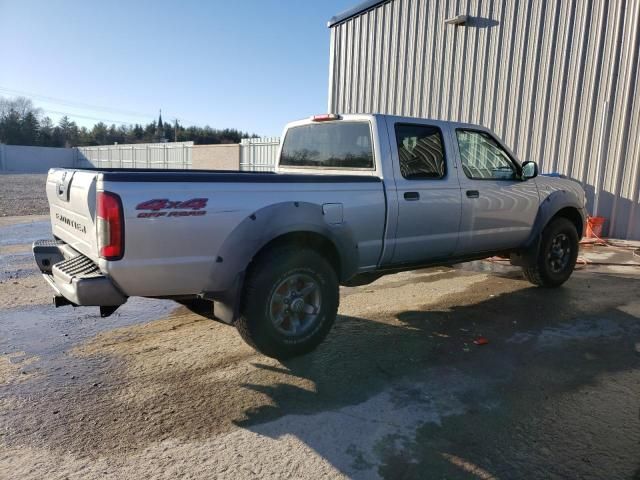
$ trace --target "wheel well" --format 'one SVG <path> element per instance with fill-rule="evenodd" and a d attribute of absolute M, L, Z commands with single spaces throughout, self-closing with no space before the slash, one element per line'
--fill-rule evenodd
<path fill-rule="evenodd" d="M 285 245 L 292 245 L 314 249 L 326 258 L 334 269 L 338 278 L 341 278 L 341 263 L 337 248 L 331 241 L 324 236 L 314 232 L 303 231 L 301 232 L 291 232 L 274 238 L 261 248 L 254 256 L 247 269 L 248 271 L 258 258 L 270 250 Z"/>
<path fill-rule="evenodd" d="M 560 217 L 565 218 L 572 222 L 575 225 L 579 238 L 582 238 L 584 225 L 582 216 L 576 208 L 570 207 L 565 207 L 557 212 L 552 219 Z"/>

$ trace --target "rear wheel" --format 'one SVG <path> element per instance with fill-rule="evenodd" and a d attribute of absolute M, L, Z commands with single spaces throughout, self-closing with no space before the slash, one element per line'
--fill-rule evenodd
<path fill-rule="evenodd" d="M 238 331 L 247 343 L 265 355 L 282 359 L 304 354 L 314 349 L 326 336 L 334 323 L 338 306 L 338 281 L 334 270 L 328 261 L 314 250 L 292 246 L 285 246 L 263 253 L 248 273 L 241 308 L 241 315 L 236 324 Z"/>
<path fill-rule="evenodd" d="M 523 268 L 525 277 L 533 284 L 549 288 L 558 287 L 568 280 L 574 269 L 578 254 L 579 240 L 575 225 L 566 218 L 556 218 L 549 223 L 542 233 L 538 254 L 534 264 Z"/>

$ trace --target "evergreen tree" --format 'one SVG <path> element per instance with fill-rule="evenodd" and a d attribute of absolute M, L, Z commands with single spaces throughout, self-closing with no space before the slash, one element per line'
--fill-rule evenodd
<path fill-rule="evenodd" d="M 136 123 L 132 130 L 132 136 L 131 134 L 134 143 L 139 143 L 143 140 L 144 136 L 144 130 L 141 125 L 137 124 Z"/>
<path fill-rule="evenodd" d="M 33 111 L 29 111 L 24 117 L 21 123 L 21 144 L 33 146 L 38 144 L 39 128 L 39 123 L 37 118 Z"/>
<path fill-rule="evenodd" d="M 147 143 L 149 143 L 154 142 L 154 138 L 156 133 L 157 126 L 156 128 L 156 123 L 157 122 L 153 121 L 152 122 L 146 125 L 144 129 L 143 141 Z"/>
<path fill-rule="evenodd" d="M 108 130 L 107 126 L 102 122 L 98 122 L 100 123 L 95 124 L 91 132 L 91 136 L 97 145 L 103 145 L 108 143 Z"/>
<path fill-rule="evenodd" d="M 51 146 L 53 139 L 53 128 L 54 128 L 52 120 L 48 117 L 44 117 L 39 123 L 38 142 L 36 143 L 40 146 Z"/>
<path fill-rule="evenodd" d="M 109 127 L 107 137 L 107 142 L 108 144 L 119 143 L 124 143 L 120 141 L 119 142 L 119 138 L 117 129 L 114 123 Z"/>
<path fill-rule="evenodd" d="M 0 128 L 0 141 L 3 143 L 17 145 L 21 144 L 22 140 L 21 123 L 21 119 L 19 114 L 15 109 L 10 109 L 2 119 L 2 125 Z"/>
<path fill-rule="evenodd" d="M 117 128 L 114 124 L 109 127 L 102 122 L 97 123 L 90 129 L 79 126 L 67 116 L 62 117 L 55 127 L 50 118 L 42 115 L 42 111 L 34 106 L 31 100 L 25 98 L 7 99 L 0 97 L 0 143 L 19 145 L 33 145 L 63 147 L 98 145 L 118 143 L 152 143 L 164 137 L 168 141 L 173 141 L 177 137 L 177 141 L 192 141 L 196 144 L 238 143 L 242 138 L 256 136 L 234 129 L 215 130 L 209 126 L 201 127 L 192 126 L 186 127 L 178 125 L 176 136 L 174 125 L 162 121 L 161 116 L 147 125 L 122 125 Z"/>
<path fill-rule="evenodd" d="M 77 124 L 69 119 L 66 115 L 59 120 L 58 127 L 60 128 L 62 141 L 62 145 L 66 147 L 70 147 L 78 145 L 79 135 Z"/>

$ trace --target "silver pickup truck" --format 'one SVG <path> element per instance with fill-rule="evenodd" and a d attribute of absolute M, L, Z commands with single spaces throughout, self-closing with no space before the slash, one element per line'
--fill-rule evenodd
<path fill-rule="evenodd" d="M 236 326 L 245 341 L 266 355 L 283 358 L 309 352 L 324 339 L 334 322 L 339 302 L 339 285 L 359 285 L 371 282 L 385 274 L 424 266 L 452 264 L 497 255 L 510 255 L 513 264 L 522 266 L 526 278 L 542 287 L 557 287 L 568 279 L 574 268 L 585 221 L 585 193 L 579 184 L 567 179 L 539 176 L 536 162 L 520 162 L 491 131 L 476 125 L 385 115 L 346 115 L 326 114 L 289 124 L 284 131 L 276 173 L 110 169 L 51 169 L 46 184 L 54 238 L 35 242 L 33 249 L 37 264 L 55 292 L 55 305 L 98 306 L 105 317 L 133 296 L 174 299 L 205 315 Z"/>

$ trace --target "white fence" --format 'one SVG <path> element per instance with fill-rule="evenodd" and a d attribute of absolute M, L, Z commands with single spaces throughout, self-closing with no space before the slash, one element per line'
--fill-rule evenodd
<path fill-rule="evenodd" d="M 265 137 L 259 138 L 242 139 L 240 146 L 240 171 L 274 171 L 275 169 L 280 139 L 277 137 Z"/>
<path fill-rule="evenodd" d="M 27 172 L 46 172 L 51 167 L 80 168 L 141 168 L 164 169 L 193 169 L 194 142 L 175 142 L 177 143 L 121 144 L 71 148 L 59 148 L 0 145 L 0 171 Z M 242 139 L 239 148 L 233 149 L 231 145 L 215 145 L 197 146 L 197 168 L 218 169 L 238 168 L 242 171 L 274 171 L 277 159 L 280 139 L 276 137 Z"/>
<path fill-rule="evenodd" d="M 174 142 L 167 143 L 108 145 L 88 147 L 78 147 L 78 167 L 115 168 L 143 168 L 166 169 L 190 169 L 192 165 L 192 152 L 193 142 Z"/>

